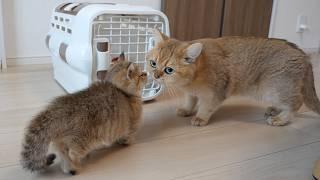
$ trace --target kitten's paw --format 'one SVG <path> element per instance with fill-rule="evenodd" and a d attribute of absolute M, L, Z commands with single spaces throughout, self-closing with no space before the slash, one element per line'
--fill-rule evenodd
<path fill-rule="evenodd" d="M 77 169 L 64 166 L 65 167 L 61 167 L 63 172 L 66 174 L 72 175 L 76 175 L 78 172 L 78 170 Z"/>
<path fill-rule="evenodd" d="M 291 121 L 284 119 L 283 119 L 277 116 L 273 117 L 271 116 L 267 118 L 267 121 L 269 125 L 276 126 L 282 126 L 286 125 Z"/>
<path fill-rule="evenodd" d="M 202 119 L 198 117 L 193 117 L 191 121 L 191 124 L 194 126 L 204 126 L 208 124 L 208 121 Z"/>
<path fill-rule="evenodd" d="M 117 140 L 117 143 L 121 145 L 129 145 L 133 143 L 133 139 L 131 138 L 126 138 L 128 137 L 124 138 L 121 138 Z"/>
<path fill-rule="evenodd" d="M 270 106 L 271 107 L 268 107 L 266 111 L 264 117 L 265 115 L 265 118 L 273 117 L 279 115 L 281 112 L 282 111 L 274 107 Z"/>
<path fill-rule="evenodd" d="M 177 115 L 181 117 L 186 117 L 191 116 L 195 113 L 194 112 L 187 110 L 183 108 L 178 108 L 176 111 Z"/>
<path fill-rule="evenodd" d="M 54 154 L 49 154 L 46 158 L 46 165 L 49 166 L 53 164 L 55 159 L 56 159 L 56 155 Z"/>
<path fill-rule="evenodd" d="M 74 175 L 78 174 L 78 169 L 74 168 L 67 168 L 65 167 L 62 169 L 65 174 Z"/>
<path fill-rule="evenodd" d="M 81 167 L 82 166 L 78 165 L 77 166 L 73 164 L 69 164 L 71 163 L 67 161 L 62 159 L 63 160 L 59 163 L 61 163 L 60 165 L 62 170 L 65 174 L 76 175 L 80 169 Z"/>
<path fill-rule="evenodd" d="M 77 173 L 77 171 L 75 170 L 70 170 L 69 173 L 71 175 L 76 175 Z"/>

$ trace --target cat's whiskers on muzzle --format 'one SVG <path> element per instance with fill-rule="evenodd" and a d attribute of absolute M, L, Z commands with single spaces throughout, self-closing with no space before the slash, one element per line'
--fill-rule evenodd
<path fill-rule="evenodd" d="M 162 84 L 164 87 L 165 92 L 167 92 L 170 98 L 171 97 L 177 97 L 178 95 L 178 94 L 175 89 L 174 86 L 168 85 L 169 84 L 164 81 L 162 81 Z"/>

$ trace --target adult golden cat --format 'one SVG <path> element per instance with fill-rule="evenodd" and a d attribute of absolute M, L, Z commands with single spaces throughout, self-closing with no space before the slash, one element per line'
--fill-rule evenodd
<path fill-rule="evenodd" d="M 315 91 L 312 67 L 308 56 L 300 49 L 296 45 L 284 40 L 276 39 L 233 37 L 226 37 L 215 39 L 201 39 L 189 42 L 184 42 L 169 38 L 158 31 L 155 31 L 157 42 L 155 47 L 148 53 L 147 58 L 149 62 L 149 71 L 152 72 L 155 79 L 159 79 L 184 91 L 185 95 L 185 103 L 177 109 L 177 114 L 181 116 L 190 116 L 197 111 L 196 115 L 191 120 L 192 125 L 201 126 L 206 125 L 212 115 L 226 98 L 236 95 L 255 97 L 254 98 L 271 104 L 266 113 L 267 121 L 270 125 L 278 126 L 287 124 L 293 116 L 296 111 L 300 108 L 303 102 L 312 110 L 320 114 L 320 103 Z M 200 107 L 196 110 L 197 102 Z"/>

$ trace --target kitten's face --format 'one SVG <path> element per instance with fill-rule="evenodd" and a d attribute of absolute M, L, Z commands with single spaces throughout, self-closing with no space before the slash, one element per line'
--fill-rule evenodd
<path fill-rule="evenodd" d="M 114 58 L 113 60 L 113 64 L 111 66 L 109 70 L 104 70 L 97 72 L 97 76 L 99 80 L 104 81 L 108 81 L 115 85 L 120 89 L 130 94 L 134 95 L 141 96 L 142 90 L 145 85 L 147 82 L 147 73 L 141 71 L 141 70 L 138 65 L 137 65 L 126 60 L 124 54 L 121 54 L 118 58 Z"/>
<path fill-rule="evenodd" d="M 110 70 L 108 72 L 106 77 L 110 82 L 126 92 L 136 95 L 140 96 L 142 92 L 142 90 L 145 85 L 147 81 L 147 73 L 141 71 L 141 70 L 138 65 L 135 64 L 127 61 L 122 61 L 124 62 L 119 62 L 112 66 Z"/>
<path fill-rule="evenodd" d="M 147 63 L 148 71 L 153 75 L 154 79 L 160 80 L 169 85 L 184 86 L 192 82 L 195 76 L 196 70 L 195 62 L 196 58 L 200 55 L 202 49 L 202 45 L 198 43 L 192 44 L 187 43 L 178 41 L 173 39 L 169 39 L 162 34 L 160 34 L 162 37 L 155 47 L 148 53 L 147 58 Z"/>

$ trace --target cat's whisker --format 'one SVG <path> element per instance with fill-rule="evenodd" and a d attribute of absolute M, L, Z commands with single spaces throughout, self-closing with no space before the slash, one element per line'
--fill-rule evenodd
<path fill-rule="evenodd" d="M 170 96 L 170 89 L 168 88 L 167 87 L 166 91 L 169 96 Z"/>
<path fill-rule="evenodd" d="M 172 85 L 171 87 L 170 85 L 170 88 L 174 96 L 178 95 L 180 94 L 177 94 L 176 86 Z"/>
<path fill-rule="evenodd" d="M 172 92 L 172 88 L 169 86 L 168 85 L 165 81 L 165 87 L 166 85 L 169 95 L 169 97 L 174 97 L 174 93 Z"/>

